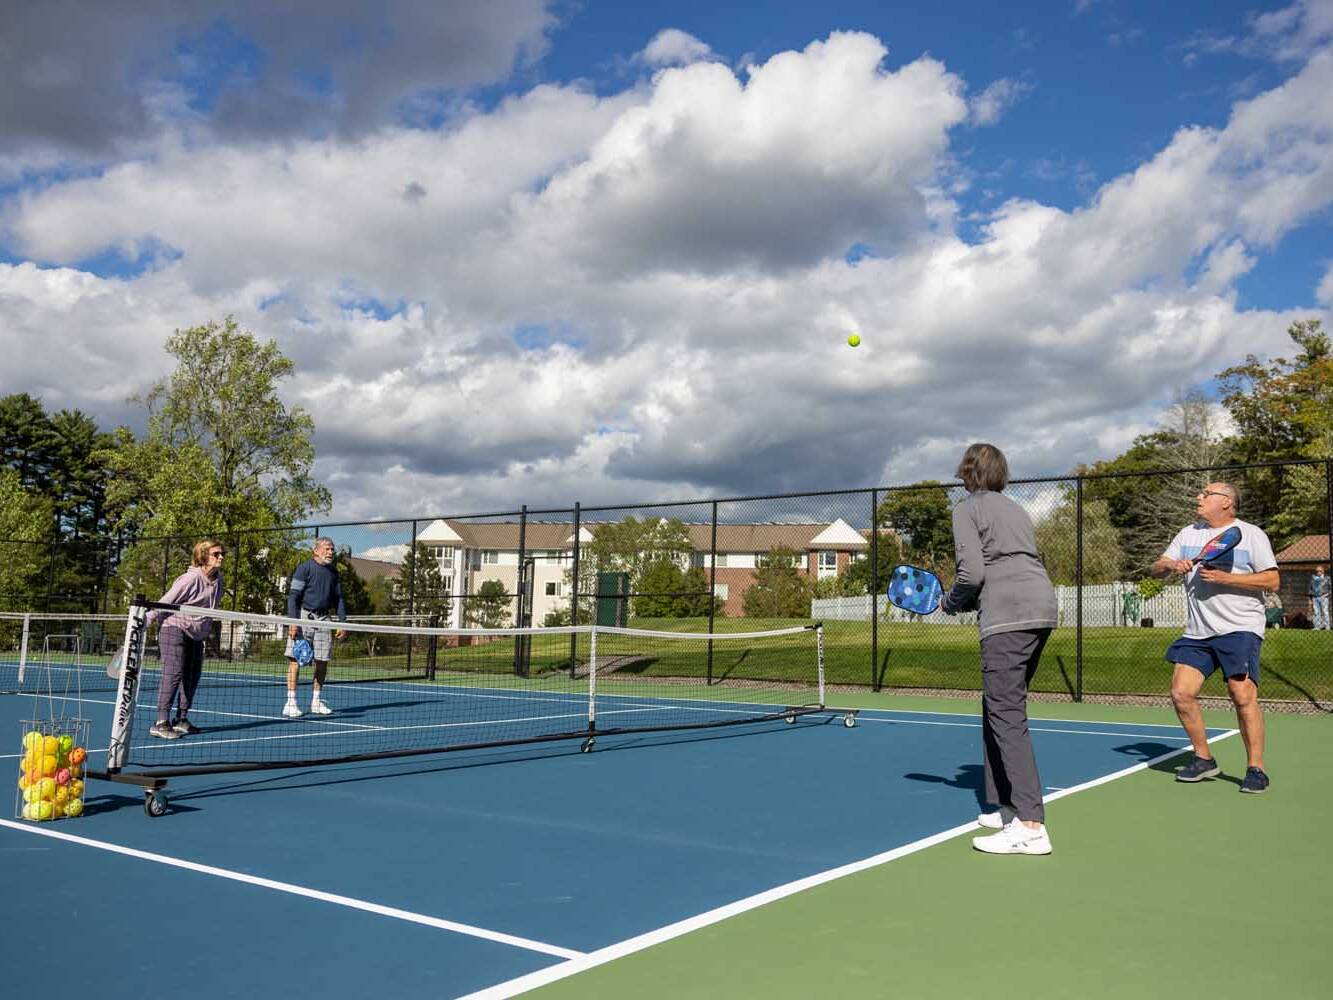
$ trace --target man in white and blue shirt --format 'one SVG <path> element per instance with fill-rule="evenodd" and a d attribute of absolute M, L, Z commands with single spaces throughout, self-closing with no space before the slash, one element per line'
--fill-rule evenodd
<path fill-rule="evenodd" d="M 346 610 L 339 579 L 334 563 L 334 546 L 331 538 L 319 537 L 313 544 L 311 558 L 301 563 L 292 574 L 288 584 L 287 617 L 326 621 L 335 613 L 338 621 L 346 621 Z M 346 638 L 345 629 L 332 634 L 328 628 L 303 628 L 290 626 L 285 652 L 288 661 L 287 700 L 282 713 L 286 718 L 297 718 L 303 715 L 297 703 L 297 685 L 300 666 L 294 655 L 293 644 L 304 633 L 314 650 L 314 676 L 310 711 L 317 715 L 330 715 L 333 711 L 322 698 L 322 690 L 331 656 L 333 638 Z"/>
<path fill-rule="evenodd" d="M 1206 678 L 1217 669 L 1223 673 L 1249 759 L 1241 792 L 1264 792 L 1270 783 L 1264 768 L 1264 722 L 1258 699 L 1260 649 L 1266 624 L 1262 593 L 1279 589 L 1280 578 L 1271 543 L 1261 528 L 1239 519 L 1240 493 L 1232 483 L 1213 482 L 1197 495 L 1198 520 L 1180 531 L 1151 569 L 1158 578 L 1183 573 L 1188 619 L 1184 635 L 1169 647 L 1165 658 L 1173 664 L 1172 699 L 1179 719 L 1194 747 L 1194 758 L 1176 774 L 1177 781 L 1196 782 L 1222 773 L 1211 753 L 1197 696 Z M 1241 530 L 1241 539 L 1234 549 L 1214 561 L 1195 563 L 1194 559 L 1211 539 L 1233 525 Z"/>

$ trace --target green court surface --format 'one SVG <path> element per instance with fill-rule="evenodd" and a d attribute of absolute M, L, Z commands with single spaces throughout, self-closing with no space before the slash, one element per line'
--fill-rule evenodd
<path fill-rule="evenodd" d="M 1064 797 L 1047 807 L 1055 853 L 1045 858 L 987 856 L 971 850 L 969 832 L 904 857 L 740 914 L 523 994 L 548 1000 L 721 998 L 914 997 L 1247 998 L 1290 1000 L 1333 996 L 1333 979 L 1326 962 L 1333 898 L 1333 726 L 1331 718 L 1269 714 L 1267 767 L 1274 784 L 1264 796 L 1237 794 L 1246 756 L 1238 735 L 1216 743 L 1224 777 L 1190 786 L 1174 782 L 1171 773 L 1179 759 Z M 1173 722 L 1172 712 L 1060 704 L 1033 706 L 1035 716 L 1123 722 Z M 869 696 L 834 700 L 861 707 L 961 711 L 966 701 Z M 837 810 L 839 797 L 862 794 L 831 779 L 824 801 L 792 803 L 795 809 Z M 1208 713 L 1208 725 L 1231 728 L 1232 713 Z"/>

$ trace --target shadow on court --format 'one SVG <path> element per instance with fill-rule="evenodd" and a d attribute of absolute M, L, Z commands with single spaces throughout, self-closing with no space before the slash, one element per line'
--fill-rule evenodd
<path fill-rule="evenodd" d="M 1177 760 L 1181 753 L 1188 751 L 1188 747 L 1183 751 L 1176 745 L 1152 741 L 1143 741 L 1117 746 L 1112 748 L 1114 752 L 1137 758 L 1142 761 L 1148 761 L 1174 751 L 1178 751 L 1173 757 L 1167 760 L 1151 765 L 1151 769 L 1158 770 L 1174 771 L 1178 765 Z"/>
<path fill-rule="evenodd" d="M 955 788 L 970 790 L 974 793 L 978 806 L 985 805 L 984 790 L 984 771 L 982 765 L 966 764 L 958 766 L 956 775 L 951 778 L 933 774 L 915 773 L 908 773 L 903 776 L 907 780 L 944 785 Z"/>
<path fill-rule="evenodd" d="M 446 752 L 410 759 L 404 758 L 327 766 L 283 769 L 260 776 L 248 771 L 245 778 L 192 790 L 184 786 L 169 786 L 170 811 L 184 811 L 183 802 L 269 792 L 288 792 L 295 789 L 350 785 L 389 778 L 457 772 L 536 761 L 575 757 L 583 754 L 578 737 L 544 744 L 527 744 L 520 747 Z M 594 753 L 601 754 L 721 741 L 748 741 L 838 723 L 840 715 L 798 717 L 793 724 L 782 720 L 704 731 L 677 731 L 652 734 L 599 734 Z M 141 809 L 143 800 L 114 796 L 120 803 Z"/>

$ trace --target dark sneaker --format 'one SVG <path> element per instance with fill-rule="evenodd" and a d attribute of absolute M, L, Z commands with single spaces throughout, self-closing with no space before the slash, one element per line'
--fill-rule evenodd
<path fill-rule="evenodd" d="M 1239 790 L 1243 793 L 1262 793 L 1268 790 L 1270 780 L 1263 770 L 1253 767 L 1248 767 Z"/>
<path fill-rule="evenodd" d="M 1203 758 L 1195 755 L 1190 762 L 1176 772 L 1175 780 L 1182 782 L 1196 782 L 1209 778 L 1214 778 L 1221 774 L 1221 769 L 1214 758 Z"/>
<path fill-rule="evenodd" d="M 194 726 L 188 719 L 180 719 L 175 723 L 173 727 L 178 734 L 185 735 L 194 735 L 203 731 L 198 727 Z"/>
<path fill-rule="evenodd" d="M 178 739 L 182 734 L 168 723 L 164 722 L 157 722 L 149 730 L 150 735 L 159 738 L 170 740 Z"/>

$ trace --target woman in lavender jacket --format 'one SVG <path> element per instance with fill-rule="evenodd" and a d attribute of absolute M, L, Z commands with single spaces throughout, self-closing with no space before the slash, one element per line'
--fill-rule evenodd
<path fill-rule="evenodd" d="M 158 692 L 156 721 L 149 731 L 155 737 L 171 740 L 201 731 L 188 720 L 188 712 L 202 673 L 205 641 L 213 624 L 210 618 L 153 610 L 148 617 L 148 624 L 165 617 L 159 633 L 162 662 L 162 674 Z M 220 606 L 223 587 L 221 567 L 226 550 L 219 542 L 207 539 L 194 544 L 192 555 L 192 565 L 177 579 L 161 599 L 161 603 L 212 609 Z M 173 724 L 172 718 L 173 701 L 179 709 Z"/>

